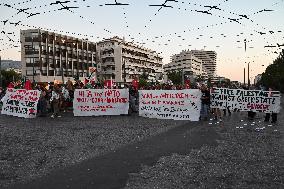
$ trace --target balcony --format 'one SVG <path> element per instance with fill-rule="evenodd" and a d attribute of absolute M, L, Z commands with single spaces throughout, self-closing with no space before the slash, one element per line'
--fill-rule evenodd
<path fill-rule="evenodd" d="M 112 52 L 111 54 L 107 54 L 101 55 L 101 58 L 114 57 L 114 54 Z"/>
<path fill-rule="evenodd" d="M 107 61 L 103 63 L 102 62 L 102 66 L 114 66 L 115 64 L 116 63 L 111 61 Z"/>

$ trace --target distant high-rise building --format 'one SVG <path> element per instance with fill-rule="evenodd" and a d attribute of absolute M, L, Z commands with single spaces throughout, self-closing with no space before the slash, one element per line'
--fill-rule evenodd
<path fill-rule="evenodd" d="M 22 65 L 21 67 L 21 61 L 7 60 L 2 60 L 1 63 L 1 70 L 14 69 L 21 69 Z"/>
<path fill-rule="evenodd" d="M 171 62 L 163 66 L 164 70 L 165 73 L 169 73 L 169 72 L 181 70 L 182 71 L 185 73 L 190 73 L 191 75 L 198 76 L 207 76 L 207 74 L 208 73 L 204 72 L 202 65 L 202 60 L 193 55 L 190 51 L 183 50 L 181 53 L 173 55 L 171 58 Z"/>
<path fill-rule="evenodd" d="M 62 80 L 67 81 L 67 78 L 78 77 L 87 77 L 89 74 L 89 67 L 96 67 L 96 44 L 85 39 L 81 39 L 52 32 L 50 32 L 38 29 L 30 29 L 28 30 L 21 30 L 20 34 L 21 48 L 22 75 L 27 77 L 32 80 L 33 79 L 37 82 L 51 82 L 55 80 L 63 81 Z"/>
<path fill-rule="evenodd" d="M 149 81 L 153 80 L 156 81 L 158 75 L 162 75 L 163 70 L 162 67 L 162 58 L 155 51 L 136 45 L 131 42 L 127 42 L 123 39 L 116 36 L 112 38 L 101 41 L 97 43 L 97 47 L 98 73 L 99 77 L 106 79 L 112 79 L 116 82 L 131 82 L 133 79 L 138 78 L 143 74 L 147 74 Z"/>

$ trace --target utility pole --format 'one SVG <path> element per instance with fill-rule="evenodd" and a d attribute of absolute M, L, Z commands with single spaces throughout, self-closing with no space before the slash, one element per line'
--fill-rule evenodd
<path fill-rule="evenodd" d="M 246 83 L 246 77 L 245 66 L 244 69 L 244 86 Z"/>
<path fill-rule="evenodd" d="M 60 56 L 61 70 L 62 80 L 62 84 L 64 84 L 64 78 L 63 67 L 62 54 L 62 50 L 60 45 L 59 49 L 60 47 Z"/>
<path fill-rule="evenodd" d="M 2 62 L 1 64 L 1 55 L 0 57 L 0 87 L 2 87 L 2 79 L 1 66 Z"/>
<path fill-rule="evenodd" d="M 123 60 L 123 65 L 124 79 L 124 84 L 126 84 L 126 69 L 125 60 Z"/>
<path fill-rule="evenodd" d="M 247 70 L 248 74 L 248 89 L 250 86 L 250 76 L 249 78 L 250 74 L 250 69 L 249 71 L 250 67 L 250 62 L 248 62 L 248 72 Z"/>
<path fill-rule="evenodd" d="M 32 53 L 33 59 L 32 57 L 33 61 L 33 84 L 35 81 L 34 76 L 35 72 L 34 74 L 35 71 L 34 60 L 34 52 L 33 39 L 33 35 L 32 38 Z"/>
<path fill-rule="evenodd" d="M 184 87 L 184 70 L 182 68 L 182 84 Z"/>

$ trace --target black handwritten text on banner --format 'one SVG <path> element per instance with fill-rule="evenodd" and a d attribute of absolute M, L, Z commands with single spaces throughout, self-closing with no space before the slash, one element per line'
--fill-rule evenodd
<path fill-rule="evenodd" d="M 211 107 L 213 108 L 217 108 L 224 109 L 228 108 L 232 110 L 237 109 L 243 111 L 263 112 L 268 113 L 273 113 L 271 112 L 279 113 L 280 109 L 280 92 L 276 91 L 269 91 L 251 90 L 237 89 L 217 88 L 213 88 L 212 92 L 211 93 Z"/>
<path fill-rule="evenodd" d="M 145 117 L 163 119 L 185 120 L 198 121 L 200 116 L 201 100 L 200 101 L 201 95 L 201 91 L 193 89 L 189 89 L 187 90 L 139 90 L 139 116 Z"/>

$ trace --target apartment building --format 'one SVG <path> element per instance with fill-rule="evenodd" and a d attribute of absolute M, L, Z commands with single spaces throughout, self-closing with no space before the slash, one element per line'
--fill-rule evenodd
<path fill-rule="evenodd" d="M 169 73 L 169 72 L 181 70 L 185 73 L 189 73 L 191 75 L 195 76 L 199 76 L 206 75 L 206 72 L 203 70 L 202 65 L 202 60 L 196 57 L 189 51 L 183 50 L 181 53 L 173 55 L 171 58 L 171 62 L 170 63 L 163 66 L 164 70 L 165 73 Z"/>
<path fill-rule="evenodd" d="M 112 79 L 116 82 L 130 82 L 136 78 L 138 79 L 143 73 L 148 75 L 148 81 L 155 81 L 159 78 L 157 77 L 162 75 L 163 71 L 162 64 L 162 57 L 158 55 L 155 51 L 139 46 L 131 42 L 126 42 L 125 40 L 115 36 L 115 37 L 108 39 L 102 41 L 97 43 L 97 63 L 98 74 L 100 78 L 108 79 Z"/>
<path fill-rule="evenodd" d="M 20 30 L 21 52 L 22 75 L 32 80 L 34 79 L 37 82 L 51 82 L 55 80 L 62 81 L 62 80 L 67 81 L 68 78 L 79 77 L 87 77 L 89 74 L 89 67 L 96 67 L 96 43 L 91 42 L 86 39 L 81 39 L 56 33 L 46 31 L 38 29 L 31 29 L 27 30 Z"/>
<path fill-rule="evenodd" d="M 202 64 L 203 68 L 204 69 L 208 76 L 208 77 L 213 78 L 216 74 L 216 65 L 217 53 L 214 51 L 196 50 L 191 50 L 190 53 L 199 59 L 202 60 Z"/>

